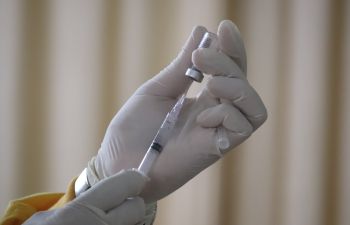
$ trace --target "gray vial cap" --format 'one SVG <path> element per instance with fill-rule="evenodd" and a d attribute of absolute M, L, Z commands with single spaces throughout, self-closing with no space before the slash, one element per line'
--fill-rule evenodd
<path fill-rule="evenodd" d="M 200 71 L 196 68 L 193 66 L 190 68 L 188 68 L 185 74 L 187 76 L 191 78 L 195 81 L 200 83 L 200 81 L 201 83 L 204 77 L 201 71 Z"/>

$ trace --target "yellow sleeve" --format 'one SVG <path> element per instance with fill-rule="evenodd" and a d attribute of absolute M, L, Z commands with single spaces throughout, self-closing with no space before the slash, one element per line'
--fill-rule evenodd
<path fill-rule="evenodd" d="M 30 217 L 35 213 L 39 211 L 49 210 L 61 207 L 68 202 L 75 198 L 74 185 L 76 178 L 69 183 L 66 193 L 41 193 L 28 196 L 10 202 L 6 210 L 4 216 L 0 220 L 0 225 L 18 225 L 23 223 Z"/>

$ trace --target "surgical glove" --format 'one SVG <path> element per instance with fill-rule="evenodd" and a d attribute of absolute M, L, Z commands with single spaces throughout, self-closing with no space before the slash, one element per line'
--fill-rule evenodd
<path fill-rule="evenodd" d="M 139 197 L 135 197 L 139 194 L 148 179 L 137 171 L 131 170 L 127 171 L 121 171 L 111 177 L 100 182 L 63 207 L 53 210 L 40 212 L 35 214 L 26 221 L 23 225 L 74 225 L 78 224 L 91 225 L 133 225 L 142 220 L 145 214 L 145 205 L 143 199 Z"/>
<path fill-rule="evenodd" d="M 88 174 L 90 183 L 95 183 L 103 178 L 111 176 L 123 169 L 138 167 L 162 122 L 166 115 L 176 102 L 179 96 L 187 89 L 191 82 L 185 75 L 185 70 L 192 65 L 192 61 L 197 68 L 213 76 L 196 98 L 187 99 L 180 115 L 172 137 L 164 148 L 149 175 L 150 179 L 141 194 L 147 203 L 156 201 L 170 194 L 245 140 L 266 120 L 267 116 L 265 106 L 256 92 L 249 84 L 246 78 L 246 58 L 243 43 L 238 30 L 231 21 L 222 21 L 218 29 L 218 37 L 220 44 L 220 50 L 204 49 L 196 49 L 206 31 L 205 27 L 195 27 L 180 53 L 175 60 L 158 74 L 141 86 L 130 98 L 113 119 L 109 125 L 97 156 L 89 163 Z M 225 127 L 230 144 L 229 148 L 222 151 L 216 148 L 218 127 Z"/>

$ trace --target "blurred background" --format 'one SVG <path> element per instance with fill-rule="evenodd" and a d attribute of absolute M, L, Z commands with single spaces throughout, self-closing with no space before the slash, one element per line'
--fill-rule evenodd
<path fill-rule="evenodd" d="M 48 191 L 63 192 L 71 179 L 78 175 L 98 149 L 109 121 L 136 88 L 163 68 L 175 57 L 195 25 L 203 25 L 215 32 L 220 20 L 232 19 L 241 30 L 246 45 L 248 58 L 248 79 L 262 97 L 269 111 L 269 119 L 249 140 L 174 193 L 160 202 L 155 225 L 231 224 L 248 225 L 346 225 L 350 223 L 350 1 L 342 0 L 192 0 L 165 1 L 129 0 L 112 1 L 72 0 L 42 1 L 0 0 L 0 211 L 3 212 L 9 200 L 33 193 Z"/>

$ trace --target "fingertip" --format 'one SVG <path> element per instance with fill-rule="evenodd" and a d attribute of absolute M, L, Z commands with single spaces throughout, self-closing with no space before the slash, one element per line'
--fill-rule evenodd
<path fill-rule="evenodd" d="M 192 66 L 192 61 L 191 59 L 193 51 L 198 48 L 198 46 L 203 36 L 207 30 L 202 26 L 195 26 L 186 41 L 181 50 L 175 59 L 165 68 L 158 74 L 143 85 L 137 91 L 138 94 L 144 94 L 161 96 L 175 98 L 184 92 L 188 87 L 192 81 L 189 77 L 185 76 L 186 70 Z"/>
<path fill-rule="evenodd" d="M 136 168 L 133 168 L 129 170 L 133 171 L 141 176 L 142 176 L 145 181 L 146 182 L 150 181 L 150 177 L 145 174 L 145 173 L 141 171 Z"/>
<path fill-rule="evenodd" d="M 202 38 L 207 30 L 204 26 L 200 26 L 198 25 L 194 27 L 193 28 L 189 38 L 188 39 L 184 47 L 184 50 L 187 51 L 191 51 L 191 52 L 197 48 Z"/>
<path fill-rule="evenodd" d="M 198 39 L 202 39 L 203 35 L 207 32 L 207 30 L 204 26 L 198 25 L 196 26 L 194 26 L 192 30 L 192 37 L 197 40 Z"/>
<path fill-rule="evenodd" d="M 126 176 L 128 181 L 128 185 L 131 189 L 129 194 L 132 195 L 137 195 L 141 192 L 145 185 L 148 180 L 149 182 L 149 178 L 136 169 L 134 167 L 133 169 L 125 170 L 124 172 L 124 176 Z"/>
<path fill-rule="evenodd" d="M 233 21 L 229 20 L 222 20 L 219 25 L 218 28 L 218 36 L 223 30 L 227 29 L 227 30 L 240 33 L 240 32 L 237 26 Z"/>
<path fill-rule="evenodd" d="M 241 35 L 241 33 L 236 25 L 230 20 L 223 20 L 219 25 L 217 33 L 219 38 L 221 50 L 233 59 L 239 66 L 242 71 L 246 74 L 247 70 L 247 65 L 246 54 L 243 39 Z"/>

